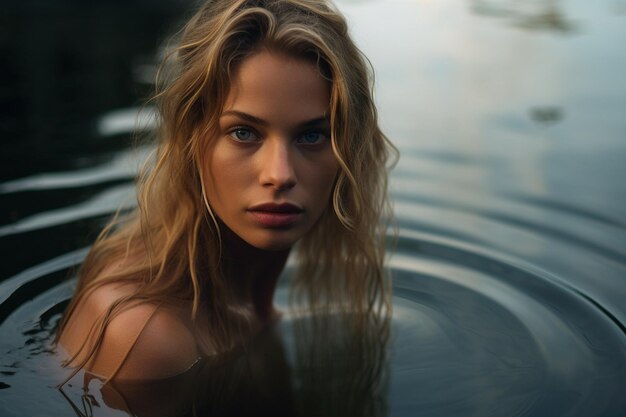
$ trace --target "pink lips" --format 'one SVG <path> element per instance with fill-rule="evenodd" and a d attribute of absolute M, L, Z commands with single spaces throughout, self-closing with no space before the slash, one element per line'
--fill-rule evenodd
<path fill-rule="evenodd" d="M 248 212 L 253 216 L 254 220 L 263 226 L 273 228 L 282 228 L 290 226 L 296 222 L 300 217 L 304 209 L 296 205 L 288 203 L 264 203 L 248 208 Z"/>

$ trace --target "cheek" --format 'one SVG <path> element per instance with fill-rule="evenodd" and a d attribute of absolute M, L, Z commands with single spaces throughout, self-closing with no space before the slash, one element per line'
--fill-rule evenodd
<path fill-rule="evenodd" d="M 339 166 L 332 152 L 324 158 L 317 166 L 316 170 L 317 172 L 315 184 L 316 193 L 319 200 L 320 204 L 326 205 L 331 195 L 339 168 Z"/>
<path fill-rule="evenodd" d="M 207 200 L 209 205 L 213 211 L 218 217 L 223 218 L 224 213 L 227 208 L 225 204 L 231 200 L 227 190 L 232 190 L 232 186 L 226 183 L 231 178 L 231 174 L 224 171 L 225 167 L 213 158 L 207 158 L 205 167 L 204 168 L 204 178 L 203 185 Z"/>
<path fill-rule="evenodd" d="M 205 181 L 205 185 L 207 193 L 212 194 L 214 198 L 223 198 L 225 194 L 229 194 L 236 193 L 245 181 L 246 173 L 248 169 L 243 158 L 229 150 L 227 146 L 218 144 L 207 154 L 205 171 L 206 175 Z"/>

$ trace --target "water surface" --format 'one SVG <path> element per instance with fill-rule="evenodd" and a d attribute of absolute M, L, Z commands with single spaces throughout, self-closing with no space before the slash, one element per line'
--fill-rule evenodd
<path fill-rule="evenodd" d="M 267 398 L 288 398 L 278 412 L 308 414 L 394 416 L 620 416 L 626 414 L 626 301 L 626 93 L 625 77 L 626 1 L 590 1 L 352 0 L 338 3 L 352 24 L 352 32 L 376 70 L 376 96 L 384 129 L 400 150 L 400 159 L 392 174 L 391 188 L 399 231 L 398 244 L 389 264 L 394 278 L 394 312 L 388 335 L 355 337 L 333 328 L 335 337 L 319 337 L 307 328 L 307 319 L 287 316 L 271 334 L 254 343 L 248 361 L 272 351 L 271 369 L 261 369 L 254 378 L 241 377 L 230 394 L 246 399 L 257 381 L 275 378 Z M 132 204 L 134 171 L 146 148 L 127 148 L 138 102 L 133 97 L 116 99 L 71 123 L 62 147 L 46 145 L 33 155 L 34 138 L 11 142 L 0 189 L 1 206 L 0 245 L 4 258 L 0 287 L 0 409 L 3 415 L 72 415 L 72 400 L 81 405 L 81 393 L 70 392 L 68 401 L 54 387 L 63 376 L 50 351 L 50 337 L 75 283 L 66 279 L 111 211 L 121 204 Z M 127 83 L 145 87 L 157 51 L 147 48 L 128 58 Z M 97 380 L 91 388 L 93 415 L 115 414 L 99 396 Z M 286 282 L 277 293 L 278 306 L 286 305 Z"/>

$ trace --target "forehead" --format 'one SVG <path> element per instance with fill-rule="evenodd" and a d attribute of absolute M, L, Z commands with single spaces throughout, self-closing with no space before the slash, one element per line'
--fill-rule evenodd
<path fill-rule="evenodd" d="M 295 117 L 309 117 L 313 114 L 317 117 L 324 115 L 328 110 L 330 99 L 330 83 L 324 79 L 315 65 L 307 60 L 278 53 L 266 51 L 261 51 L 243 60 L 233 74 L 229 91 L 223 110 L 234 110 L 246 112 L 262 118 L 279 115 Z"/>

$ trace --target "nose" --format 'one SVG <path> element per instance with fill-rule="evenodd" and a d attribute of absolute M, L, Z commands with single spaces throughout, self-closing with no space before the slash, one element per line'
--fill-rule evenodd
<path fill-rule="evenodd" d="M 260 167 L 260 174 L 259 179 L 262 186 L 276 189 L 277 191 L 287 190 L 294 187 L 297 183 L 295 170 L 292 161 L 292 153 L 290 149 L 290 144 L 288 140 L 266 140 L 261 153 Z"/>

